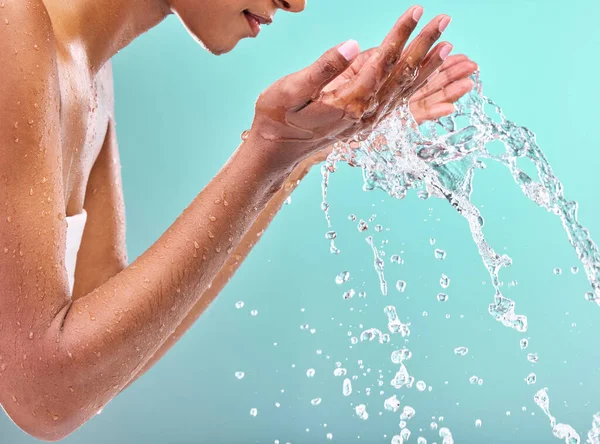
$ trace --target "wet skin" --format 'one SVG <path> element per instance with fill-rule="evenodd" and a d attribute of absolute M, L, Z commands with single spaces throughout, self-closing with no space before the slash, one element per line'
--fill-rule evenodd
<path fill-rule="evenodd" d="M 125 217 L 118 147 L 115 130 L 110 57 L 172 13 L 176 13 L 191 34 L 215 56 L 232 50 L 239 41 L 252 35 L 248 12 L 270 21 L 277 11 L 302 12 L 305 0 L 70 0 L 3 0 L 0 10 L 0 162 L 0 203 L 0 280 L 4 286 L 0 301 L 0 403 L 19 428 L 43 440 L 58 440 L 72 433 L 159 359 L 195 321 L 231 277 L 299 180 L 326 155 L 333 141 L 367 132 L 396 105 L 408 101 L 418 122 L 452 113 L 454 102 L 474 86 L 467 78 L 478 67 L 465 56 L 447 56 L 449 43 L 435 44 L 450 18 L 442 14 L 434 19 L 408 44 L 422 8 L 413 6 L 403 14 L 379 47 L 362 52 L 354 42 L 344 46 L 344 55 L 335 46 L 309 67 L 276 82 L 259 96 L 251 129 L 226 165 L 150 248 L 129 265 L 125 245 Z M 80 213 L 84 207 L 88 213 L 71 294 L 64 262 L 67 216 Z"/>

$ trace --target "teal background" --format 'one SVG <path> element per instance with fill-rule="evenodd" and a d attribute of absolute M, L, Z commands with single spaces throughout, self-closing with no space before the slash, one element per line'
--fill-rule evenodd
<path fill-rule="evenodd" d="M 399 432 L 399 414 L 383 410 L 383 400 L 396 392 L 403 405 L 412 405 L 418 413 L 408 424 L 414 443 L 419 435 L 441 443 L 429 427 L 432 417 L 443 416 L 457 443 L 556 443 L 547 419 L 533 402 L 534 391 L 548 386 L 552 413 L 562 422 L 571 424 L 584 437 L 600 404 L 598 333 L 600 309 L 582 298 L 588 286 L 583 270 L 574 276 L 567 270 L 578 262 L 558 219 L 526 200 L 506 170 L 490 163 L 476 178 L 474 198 L 486 219 L 485 234 L 497 251 L 509 253 L 515 264 L 500 275 L 504 281 L 518 280 L 518 286 L 504 289 L 517 303 L 517 312 L 529 316 L 530 331 L 523 335 L 502 326 L 486 313 L 494 292 L 464 220 L 444 201 L 422 201 L 413 196 L 397 202 L 379 192 L 363 193 L 361 172 L 343 167 L 332 177 L 330 193 L 331 214 L 342 254 L 330 255 L 324 233 L 328 230 L 320 206 L 320 174 L 316 168 L 299 186 L 229 285 L 185 337 L 155 367 L 113 401 L 99 415 L 63 442 L 72 444 L 139 443 L 157 444 L 326 442 L 329 431 L 335 442 L 383 443 Z M 311 0 L 300 16 L 279 12 L 273 25 L 263 30 L 258 40 L 243 40 L 233 52 L 219 57 L 208 54 L 190 38 L 174 16 L 137 40 L 114 58 L 118 131 L 123 169 L 129 258 L 131 262 L 161 235 L 232 154 L 252 120 L 254 100 L 272 82 L 315 61 L 327 48 L 353 37 L 365 48 L 377 45 L 409 3 L 391 1 Z M 591 0 L 556 1 L 552 0 L 424 0 L 425 21 L 444 11 L 454 18 L 444 37 L 479 64 L 486 94 L 502 106 L 508 118 L 533 130 L 569 197 L 580 202 L 580 221 L 600 239 L 597 118 L 600 28 L 597 24 L 599 3 Z M 413 323 L 408 343 L 395 336 L 390 344 L 360 343 L 351 348 L 350 337 L 369 327 L 387 328 L 383 306 L 396 305 L 400 318 Z M 370 247 L 347 217 L 351 212 L 364 219 L 378 215 L 370 230 L 379 246 L 387 238 L 386 275 L 390 289 L 388 297 L 381 296 Z M 390 362 L 389 353 L 405 345 L 414 353 L 407 365 L 409 373 L 433 386 L 432 392 L 392 388 L 389 383 L 398 367 Z M 36 443 L 0 415 L 0 443 Z M 336 360 L 357 377 L 351 397 L 342 396 L 342 378 L 332 376 Z M 448 303 L 436 301 L 441 272 L 451 277 Z M 350 288 L 367 291 L 367 298 L 344 301 L 341 293 Z M 365 403 L 371 418 L 364 422 L 354 415 L 354 405 Z M 333 282 L 337 273 L 349 269 L 352 280 L 340 287 Z M 404 266 L 389 263 L 389 255 L 403 251 Z M 399 294 L 393 286 L 398 278 L 408 281 L 406 293 Z M 433 259 L 436 246 L 448 252 L 445 262 Z M 526 352 L 538 352 L 541 361 L 533 365 L 526 360 Z M 523 380 L 533 370 L 539 382 L 528 387 Z M 469 346 L 468 356 L 454 356 L 454 347 Z M 483 386 L 469 384 L 471 374 L 484 378 Z M 521 337 L 531 338 L 528 350 L 518 348 Z M 241 381 L 233 377 L 236 370 L 247 373 Z M 309 402 L 316 396 L 324 399 L 318 407 Z M 308 368 L 317 370 L 313 379 L 305 376 Z M 246 303 L 242 310 L 233 306 L 238 299 Z M 555 266 L 564 269 L 561 277 L 553 274 Z M 390 230 L 376 233 L 374 223 Z M 376 385 L 380 369 L 385 385 Z M 259 409 L 256 418 L 248 413 L 253 406 Z M 474 427 L 476 418 L 483 420 L 483 428 Z M 428 244 L 431 237 L 438 239 L 434 248 Z M 304 323 L 316 332 L 299 328 Z"/>

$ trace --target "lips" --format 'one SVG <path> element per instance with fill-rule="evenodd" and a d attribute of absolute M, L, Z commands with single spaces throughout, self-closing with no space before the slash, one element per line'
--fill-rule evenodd
<path fill-rule="evenodd" d="M 244 14 L 250 26 L 251 32 L 252 37 L 256 37 L 261 29 L 261 24 L 265 24 L 268 25 L 273 21 L 269 18 L 265 18 L 261 16 L 252 13 L 246 10 Z"/>

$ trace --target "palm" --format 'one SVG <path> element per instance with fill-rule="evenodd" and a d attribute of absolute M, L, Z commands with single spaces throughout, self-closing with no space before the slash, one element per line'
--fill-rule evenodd
<path fill-rule="evenodd" d="M 452 114 L 454 110 L 454 103 L 473 88 L 473 82 L 468 77 L 478 69 L 477 64 L 468 59 L 466 55 L 449 55 L 439 69 L 438 73 L 429 78 L 428 82 L 415 92 L 409 101 L 411 113 L 418 124 Z M 336 89 L 345 83 L 351 81 L 358 73 L 376 48 L 371 48 L 361 53 L 344 73 L 337 77 L 322 90 L 325 92 Z M 306 162 L 313 164 L 319 163 L 325 160 L 331 151 L 330 147 L 311 156 Z"/>
<path fill-rule="evenodd" d="M 412 96 L 410 100 L 410 110 L 417 123 L 420 124 L 428 120 L 434 120 L 452 114 L 455 110 L 454 103 L 467 93 L 475 86 L 472 80 L 467 78 L 478 69 L 477 65 L 471 61 L 464 55 L 452 55 L 447 58 L 442 65 L 438 74 L 433 77 Z"/>

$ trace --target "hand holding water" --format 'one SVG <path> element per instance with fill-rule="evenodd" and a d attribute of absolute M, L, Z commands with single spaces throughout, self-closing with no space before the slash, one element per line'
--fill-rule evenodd
<path fill-rule="evenodd" d="M 270 157 L 276 159 L 277 164 L 292 166 L 329 146 L 337 140 L 346 141 L 360 134 L 367 134 L 393 109 L 410 99 L 428 79 L 438 71 L 452 48 L 451 44 L 444 42 L 432 47 L 450 22 L 450 16 L 440 15 L 433 19 L 407 47 L 406 44 L 424 10 L 419 6 L 414 6 L 402 15 L 380 46 L 359 54 L 358 44 L 352 40 L 329 50 L 311 66 L 279 80 L 262 93 L 257 101 L 254 121 L 248 136 L 266 141 L 265 150 Z"/>

